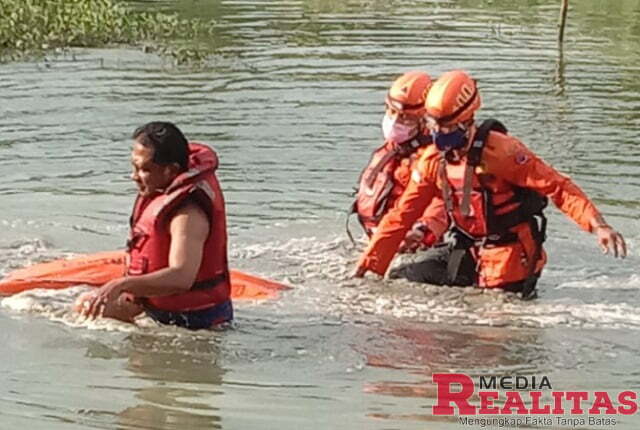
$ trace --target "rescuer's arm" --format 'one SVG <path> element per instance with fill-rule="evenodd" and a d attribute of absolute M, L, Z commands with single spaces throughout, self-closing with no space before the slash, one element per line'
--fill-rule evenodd
<path fill-rule="evenodd" d="M 586 231 L 596 234 L 598 242 L 604 253 L 611 251 L 616 256 L 626 257 L 626 245 L 622 236 L 605 222 L 604 218 L 595 205 L 578 186 L 567 176 L 562 174 L 546 163 L 516 139 L 504 137 L 511 140 L 501 145 L 504 151 L 487 152 L 494 155 L 486 161 L 494 165 L 489 167 L 491 173 L 497 174 L 512 183 L 518 186 L 532 189 L 546 196 L 564 213 Z"/>
<path fill-rule="evenodd" d="M 445 206 L 444 201 L 440 196 L 436 196 L 427 207 L 421 217 L 417 220 L 406 234 L 404 239 L 400 246 L 399 252 L 414 252 L 418 249 L 429 248 L 439 241 L 449 227 L 449 220 Z"/>
<path fill-rule="evenodd" d="M 429 177 L 424 177 L 415 169 L 411 180 L 396 206 L 386 214 L 359 260 L 354 276 L 361 277 L 368 271 L 381 275 L 385 274 L 406 233 L 422 214 L 427 206 L 432 200 L 437 189 L 434 182 Z"/>

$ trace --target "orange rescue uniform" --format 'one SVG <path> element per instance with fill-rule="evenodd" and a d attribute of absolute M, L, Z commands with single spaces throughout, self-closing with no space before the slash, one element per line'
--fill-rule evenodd
<path fill-rule="evenodd" d="M 402 195 L 410 182 L 412 172 L 428 146 L 416 148 L 413 153 L 404 157 L 397 156 L 386 163 L 382 170 L 386 177 L 391 178 L 392 186 L 387 197 L 386 209 L 383 215 L 396 208 Z M 447 229 L 449 224 L 444 205 L 444 201 L 438 196 L 424 211 L 419 221 L 426 224 L 431 235 L 426 235 L 424 244 L 429 247 L 442 236 Z M 394 143 L 388 142 L 375 151 L 370 162 L 370 166 L 374 165 L 388 152 L 393 150 Z M 377 220 L 372 217 L 365 217 L 360 219 L 367 234 L 375 232 L 378 226 Z M 376 203 L 375 199 L 357 199 L 361 206 L 365 204 L 364 210 L 373 213 L 376 209 L 367 207 Z M 362 181 L 360 187 L 367 187 Z"/>
<path fill-rule="evenodd" d="M 421 159 L 427 148 L 435 146 L 430 144 L 428 147 L 422 147 L 409 157 L 403 158 L 397 164 L 393 172 L 394 182 L 394 187 L 390 195 L 389 212 L 398 207 L 403 193 L 406 191 L 411 181 L 411 177 L 412 171 L 416 169 L 419 161 Z M 425 236 L 425 245 L 431 245 L 442 237 L 448 228 L 449 223 L 445 208 L 444 202 L 440 196 L 435 196 L 431 203 L 426 207 L 418 221 L 426 225 L 433 237 Z"/>
<path fill-rule="evenodd" d="M 592 227 L 601 217 L 596 207 L 579 187 L 568 177 L 560 173 L 539 158 L 517 139 L 508 135 L 491 131 L 487 137 L 480 164 L 475 169 L 473 180 L 491 191 L 493 196 L 516 193 L 516 187 L 530 189 L 549 197 L 559 209 L 572 219 L 585 231 L 592 232 Z M 434 145 L 429 145 L 424 151 L 412 172 L 411 180 L 402 196 L 382 220 L 359 262 L 359 267 L 384 276 L 406 233 L 435 198 L 442 201 L 443 183 L 439 168 L 442 156 Z M 537 262 L 530 261 L 535 254 L 535 243 L 528 223 L 521 223 L 510 229 L 520 239 L 511 243 L 486 246 L 475 245 L 472 251 L 478 265 L 478 285 L 482 287 L 499 287 L 509 283 L 521 281 L 533 274 L 539 274 L 546 261 L 546 254 L 541 251 Z M 448 184 L 455 196 L 458 187 L 450 179 L 456 175 L 455 170 L 464 170 L 467 156 L 462 156 L 461 165 L 446 164 Z M 454 218 L 458 218 L 460 206 L 456 204 L 453 209 Z M 535 262 L 535 268 L 530 268 Z"/>

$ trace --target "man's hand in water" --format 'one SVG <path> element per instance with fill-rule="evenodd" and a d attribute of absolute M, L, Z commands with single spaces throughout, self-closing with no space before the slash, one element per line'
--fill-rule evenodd
<path fill-rule="evenodd" d="M 118 300 L 120 296 L 127 288 L 127 278 L 118 278 L 105 284 L 95 291 L 85 296 L 83 295 L 78 299 L 83 301 L 79 305 L 80 309 L 79 310 L 82 315 L 88 318 L 95 318 L 103 315 L 106 308 L 112 303 Z"/>

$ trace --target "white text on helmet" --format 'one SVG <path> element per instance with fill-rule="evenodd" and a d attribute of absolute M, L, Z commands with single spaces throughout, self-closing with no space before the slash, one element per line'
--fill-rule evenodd
<path fill-rule="evenodd" d="M 459 94 L 456 97 L 456 104 L 453 110 L 456 111 L 462 107 L 465 103 L 469 102 L 471 98 L 474 94 L 474 90 L 471 86 L 465 83 L 461 86 Z"/>

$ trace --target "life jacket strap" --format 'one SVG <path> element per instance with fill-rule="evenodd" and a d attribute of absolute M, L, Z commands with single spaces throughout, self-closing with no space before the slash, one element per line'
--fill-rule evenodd
<path fill-rule="evenodd" d="M 477 129 L 472 143 L 467 155 L 467 162 L 464 174 L 463 185 L 463 193 L 460 208 L 462 216 L 468 217 L 470 213 L 470 200 L 473 174 L 476 167 L 480 165 L 483 151 L 489 132 L 493 130 L 506 134 L 508 129 L 499 121 L 495 119 L 486 119 Z"/>
<path fill-rule="evenodd" d="M 442 151 L 438 168 L 438 174 L 440 178 L 442 185 L 442 193 L 446 211 L 452 220 L 453 218 L 453 205 L 451 188 L 448 179 L 446 171 L 447 162 L 446 159 L 446 155 L 444 151 Z"/>
<path fill-rule="evenodd" d="M 191 290 L 201 290 L 212 289 L 221 284 L 228 281 L 230 278 L 228 271 L 224 272 L 212 278 L 200 281 L 194 283 L 190 289 Z"/>
<path fill-rule="evenodd" d="M 531 222 L 533 217 L 539 217 L 544 225 L 546 231 L 546 218 L 543 213 L 548 204 L 548 197 L 539 194 L 535 191 L 523 188 L 516 188 L 514 196 L 505 202 L 498 206 L 490 205 L 491 212 L 487 218 L 488 228 L 489 234 L 500 234 L 506 232 L 514 226 L 527 222 Z M 514 203 L 520 203 L 516 209 L 500 215 L 495 214 L 495 210 Z"/>
<path fill-rule="evenodd" d="M 470 199 L 472 186 L 473 170 L 476 168 L 469 163 L 467 163 L 464 173 L 463 186 L 463 191 L 462 200 L 460 205 L 460 209 L 461 213 L 464 217 L 468 217 L 470 214 Z"/>

